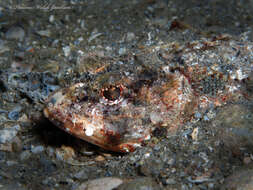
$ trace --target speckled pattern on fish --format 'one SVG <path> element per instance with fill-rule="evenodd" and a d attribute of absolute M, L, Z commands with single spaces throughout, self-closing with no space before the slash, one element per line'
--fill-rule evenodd
<path fill-rule="evenodd" d="M 173 43 L 166 47 L 160 48 L 152 53 L 150 53 L 150 57 L 143 58 L 142 55 L 130 55 L 122 61 L 111 61 L 107 66 L 97 73 L 89 73 L 93 79 L 76 83 L 67 88 L 61 89 L 50 96 L 47 102 L 47 106 L 44 111 L 45 115 L 60 128 L 73 135 L 108 150 L 122 152 L 130 152 L 141 146 L 145 140 L 151 139 L 153 131 L 157 128 L 167 128 L 170 133 L 175 132 L 185 121 L 189 121 L 196 111 L 204 111 L 210 107 L 220 106 L 234 99 L 242 96 L 240 90 L 241 77 L 237 75 L 235 60 L 240 60 L 244 56 L 245 48 L 239 47 L 241 46 L 232 40 L 229 45 L 224 37 L 207 41 L 194 42 L 191 44 L 181 45 Z M 213 63 L 208 63 L 204 61 L 206 56 L 213 56 Z M 219 62 L 222 60 L 227 61 L 227 68 L 221 67 Z M 250 71 L 243 71 L 246 77 Z M 223 48 L 232 44 L 233 48 Z"/>

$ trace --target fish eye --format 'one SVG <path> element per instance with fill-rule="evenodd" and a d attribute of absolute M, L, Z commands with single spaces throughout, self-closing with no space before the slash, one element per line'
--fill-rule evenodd
<path fill-rule="evenodd" d="M 122 92 L 121 93 L 121 88 L 118 86 L 109 86 L 111 87 L 102 89 L 102 95 L 105 99 L 109 101 L 113 101 L 117 100 L 120 96 Z"/>
<path fill-rule="evenodd" d="M 122 102 L 123 98 L 123 93 L 124 89 L 123 85 L 116 85 L 114 86 L 110 85 L 110 86 L 102 88 L 100 95 L 102 96 L 102 99 L 101 100 L 103 104 L 110 105 L 115 105 L 121 102 Z"/>

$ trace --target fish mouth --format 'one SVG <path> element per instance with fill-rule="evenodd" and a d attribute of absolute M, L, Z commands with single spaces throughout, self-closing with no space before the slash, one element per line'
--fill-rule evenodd
<path fill-rule="evenodd" d="M 83 118 L 78 121 L 80 123 L 75 123 L 75 124 L 69 120 L 65 119 L 67 118 L 62 119 L 62 122 L 55 118 L 52 112 L 47 108 L 46 107 L 43 111 L 45 116 L 56 126 L 61 129 L 70 134 L 76 137 L 98 146 L 106 150 L 117 152 L 125 153 L 132 152 L 138 147 L 142 146 L 142 141 L 149 138 L 149 136 L 147 133 L 147 137 L 143 138 L 133 139 L 125 139 L 125 142 L 122 137 L 123 135 L 112 131 L 106 130 L 100 126 L 97 126 L 89 124 L 84 125 L 84 123 L 87 123 L 87 118 Z"/>

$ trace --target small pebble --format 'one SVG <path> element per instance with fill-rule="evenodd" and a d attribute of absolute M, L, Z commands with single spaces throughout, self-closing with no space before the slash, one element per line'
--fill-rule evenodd
<path fill-rule="evenodd" d="M 49 22 L 52 23 L 53 23 L 55 19 L 54 16 L 55 15 L 50 15 L 49 18 Z"/>
<path fill-rule="evenodd" d="M 70 46 L 66 46 L 62 48 L 64 53 L 64 56 L 67 57 L 70 55 L 71 51 L 71 50 Z"/>
<path fill-rule="evenodd" d="M 33 65 L 29 64 L 24 64 L 19 62 L 13 61 L 11 65 L 12 71 L 15 72 L 31 72 L 33 67 Z"/>
<path fill-rule="evenodd" d="M 12 127 L 17 131 L 19 131 L 21 129 L 20 125 L 16 125 Z"/>
<path fill-rule="evenodd" d="M 37 31 L 36 33 L 41 36 L 46 37 L 50 37 L 51 33 L 49 30 L 39 30 L 41 31 Z"/>
<path fill-rule="evenodd" d="M 5 34 L 6 38 L 11 40 L 13 39 L 22 41 L 23 40 L 25 36 L 25 32 L 24 29 L 18 26 L 14 26 L 10 28 L 9 28 L 7 32 Z"/>
<path fill-rule="evenodd" d="M 150 118 L 151 122 L 155 125 L 162 121 L 162 116 L 161 118 L 160 113 L 156 112 L 151 112 L 150 114 Z"/>
<path fill-rule="evenodd" d="M 105 49 L 107 51 L 112 51 L 112 47 L 108 46 L 106 46 Z"/>
<path fill-rule="evenodd" d="M 126 41 L 129 42 L 135 39 L 135 34 L 132 32 L 128 32 L 126 36 Z"/>
<path fill-rule="evenodd" d="M 8 115 L 8 118 L 11 120 L 18 120 L 19 116 L 19 111 L 13 110 L 15 111 L 11 111 Z"/>
<path fill-rule="evenodd" d="M 169 25 L 167 24 L 169 23 L 167 18 L 165 17 L 161 18 L 152 19 L 152 24 L 162 27 L 165 26 Z"/>
<path fill-rule="evenodd" d="M 121 184 L 117 189 L 120 190 L 160 190 L 160 188 L 158 184 L 151 178 L 147 177 L 139 177 L 141 178 L 137 178 L 131 181 Z"/>
<path fill-rule="evenodd" d="M 208 113 L 206 115 L 206 116 L 208 119 L 208 120 L 212 119 L 216 117 L 216 113 L 212 110 L 208 111 Z"/>
<path fill-rule="evenodd" d="M 35 146 L 31 148 L 31 152 L 35 154 L 37 154 L 43 152 L 45 148 L 43 146 L 39 145 L 37 146 Z"/>
<path fill-rule="evenodd" d="M 200 112 L 196 112 L 194 115 L 195 118 L 200 119 L 202 116 Z"/>
<path fill-rule="evenodd" d="M 20 116 L 20 111 L 23 109 L 19 106 L 15 107 L 12 111 L 9 112 L 8 117 L 10 120 L 18 120 Z"/>
<path fill-rule="evenodd" d="M 100 155 L 96 157 L 95 160 L 100 162 L 105 160 L 106 159 L 102 156 Z"/>
<path fill-rule="evenodd" d="M 120 54 L 118 55 L 122 55 L 126 54 L 126 48 L 120 48 L 118 52 Z"/>
<path fill-rule="evenodd" d="M 86 25 L 85 20 L 81 20 L 80 22 L 80 26 L 82 29 L 86 29 L 85 28 Z"/>
<path fill-rule="evenodd" d="M 26 114 L 23 114 L 19 117 L 18 121 L 21 122 L 25 123 L 26 122 L 27 123 L 31 123 L 31 121 Z"/>
<path fill-rule="evenodd" d="M 204 121 L 209 121 L 211 119 L 207 118 L 209 117 L 205 115 L 203 118 Z"/>
<path fill-rule="evenodd" d="M 191 135 L 193 140 L 197 141 L 198 139 L 199 129 L 197 126 L 195 129 L 194 127 L 192 134 Z"/>
<path fill-rule="evenodd" d="M 106 157 L 112 157 L 112 155 L 108 153 L 103 153 L 103 156 Z"/>
<path fill-rule="evenodd" d="M 31 152 L 28 150 L 23 151 L 20 155 L 20 160 L 23 160 L 21 161 L 26 160 L 31 156 Z"/>
<path fill-rule="evenodd" d="M 12 140 L 17 134 L 17 130 L 14 128 L 10 128 L 6 129 L 0 130 L 0 143 L 5 143 Z"/>
<path fill-rule="evenodd" d="M 88 39 L 88 42 L 90 42 L 96 38 L 104 34 L 102 33 L 94 33 L 96 34 L 92 34 Z"/>
<path fill-rule="evenodd" d="M 81 42 L 82 40 L 83 42 L 84 38 L 82 36 L 77 39 L 77 40 Z"/>
<path fill-rule="evenodd" d="M 58 148 L 56 151 L 56 155 L 57 159 L 65 161 L 72 160 L 75 156 L 75 152 L 73 148 L 72 147 L 64 146 L 64 145 L 60 147 L 62 148 Z"/>
<path fill-rule="evenodd" d="M 168 185 L 172 185 L 176 184 L 176 183 L 175 179 L 171 178 L 169 178 L 165 180 L 165 183 Z"/>
<path fill-rule="evenodd" d="M 0 144 L 0 153 L 2 151 L 9 152 L 13 152 L 13 147 L 11 143 L 8 143 L 4 144 Z"/>
<path fill-rule="evenodd" d="M 84 170 L 79 171 L 78 173 L 74 174 L 74 178 L 81 180 L 85 180 L 88 179 L 88 173 Z"/>
<path fill-rule="evenodd" d="M 243 159 L 243 163 L 247 165 L 251 163 L 252 162 L 251 157 L 244 157 Z"/>
<path fill-rule="evenodd" d="M 17 164 L 17 162 L 15 161 L 8 160 L 6 163 L 7 166 L 12 166 Z"/>
<path fill-rule="evenodd" d="M 55 153 L 55 149 L 51 147 L 47 147 L 46 150 L 47 155 L 51 157 L 54 156 Z"/>
<path fill-rule="evenodd" d="M 11 143 L 12 149 L 12 151 L 15 152 L 21 152 L 23 149 L 23 143 L 22 142 L 18 136 L 14 137 L 12 140 L 12 145 Z M 17 126 L 19 126 L 18 124 Z"/>
<path fill-rule="evenodd" d="M 0 40 L 0 53 L 4 53 L 4 52 L 9 50 L 9 47 L 7 46 L 5 41 L 4 40 Z"/>
<path fill-rule="evenodd" d="M 104 177 L 106 178 L 102 178 L 86 181 L 88 182 L 83 183 L 74 190 L 78 190 L 108 190 L 112 190 L 116 188 L 121 184 L 124 182 L 120 179 L 115 177 Z"/>

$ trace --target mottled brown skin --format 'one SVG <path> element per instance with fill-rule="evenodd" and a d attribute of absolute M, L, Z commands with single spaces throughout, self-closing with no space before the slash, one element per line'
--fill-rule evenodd
<path fill-rule="evenodd" d="M 149 139 L 153 130 L 159 125 L 175 128 L 182 123 L 183 119 L 180 117 L 184 111 L 186 105 L 191 103 L 192 95 L 192 90 L 187 78 L 178 72 L 172 73 L 165 73 L 161 78 L 157 77 L 145 81 L 145 78 L 137 79 L 123 76 L 119 84 L 107 86 L 97 90 L 97 98 L 90 98 L 88 92 L 93 91 L 83 83 L 76 84 L 68 88 L 59 90 L 50 96 L 47 102 L 47 109 L 46 107 L 43 114 L 59 127 L 69 133 L 77 137 L 108 150 L 120 152 L 125 152 L 134 151 L 136 147 L 140 146 L 145 139 Z"/>
<path fill-rule="evenodd" d="M 76 124 L 74 127 L 73 124 L 71 121 L 65 121 L 63 124 L 57 121 L 56 123 L 54 119 L 50 120 L 57 126 L 70 134 L 75 136 L 79 138 L 89 142 L 103 148 L 107 150 L 118 152 L 126 152 L 130 151 L 131 152 L 135 150 L 135 147 L 131 144 L 135 142 L 129 143 L 123 143 L 115 146 L 109 138 L 117 138 L 117 135 L 107 134 L 102 130 L 94 135 L 93 134 L 92 138 L 86 135 L 85 134 L 85 133 L 81 124 Z M 56 113 L 52 112 L 50 113 L 48 109 L 46 107 L 44 110 L 44 114 L 49 118 L 55 118 L 55 115 L 50 115 L 53 114 L 58 114 L 55 112 Z M 61 118 L 60 115 L 59 118 Z M 68 130 L 65 129 L 70 129 Z"/>
<path fill-rule="evenodd" d="M 215 79 L 216 83 L 220 85 L 219 80 L 223 80 L 219 74 L 212 74 L 210 77 L 205 68 L 189 67 L 174 69 L 159 68 L 156 70 L 149 69 L 148 67 L 141 65 L 126 64 L 118 68 L 111 64 L 112 68 L 103 74 L 94 74 L 94 81 L 85 83 L 83 82 L 77 83 L 67 88 L 61 89 L 55 92 L 48 98 L 44 112 L 45 116 L 57 126 L 72 135 L 108 150 L 119 152 L 133 152 L 137 147 L 141 146 L 144 140 L 148 140 L 151 136 L 153 131 L 158 127 L 166 127 L 170 132 L 174 132 L 187 120 L 189 120 L 196 110 L 202 109 L 206 109 L 211 103 L 217 106 L 230 99 L 231 94 L 228 89 L 233 85 L 231 81 L 228 86 L 218 86 L 218 91 L 213 93 L 213 89 L 203 88 L 206 84 L 202 81 L 206 78 Z"/>

